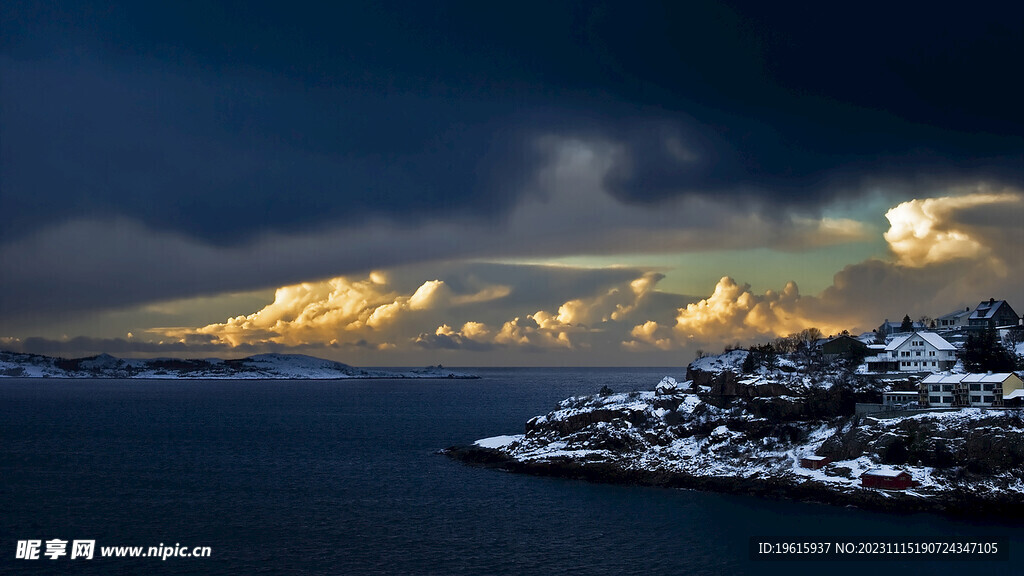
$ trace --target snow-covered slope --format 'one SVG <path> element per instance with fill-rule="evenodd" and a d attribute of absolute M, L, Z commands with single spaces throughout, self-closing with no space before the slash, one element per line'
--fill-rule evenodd
<path fill-rule="evenodd" d="M 193 379 L 328 379 L 369 378 L 473 378 L 474 376 L 448 371 L 440 366 L 409 370 L 368 370 L 357 368 L 338 362 L 297 354 L 263 354 L 234 360 L 208 359 L 193 360 L 168 358 L 142 359 L 121 359 L 105 354 L 81 359 L 63 359 L 44 356 L 6 352 L 0 352 L 0 377 L 98 378 Z"/>

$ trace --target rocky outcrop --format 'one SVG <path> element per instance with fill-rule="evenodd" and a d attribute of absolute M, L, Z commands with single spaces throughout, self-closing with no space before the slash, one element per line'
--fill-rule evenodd
<path fill-rule="evenodd" d="M 983 416 L 972 418 L 961 418 L 958 413 L 925 413 L 906 418 L 876 419 L 869 416 L 855 419 L 823 443 L 818 453 L 839 460 L 853 459 L 865 455 L 877 455 L 882 463 L 897 465 L 907 464 L 945 469 L 961 466 L 973 473 L 993 473 L 1017 470 L 1024 464 L 1024 424 L 1016 412 L 992 411 Z"/>

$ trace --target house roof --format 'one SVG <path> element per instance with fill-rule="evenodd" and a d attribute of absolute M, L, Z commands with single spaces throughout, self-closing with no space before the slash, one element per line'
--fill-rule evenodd
<path fill-rule="evenodd" d="M 919 393 L 916 391 L 885 391 L 882 396 L 887 395 L 916 395 Z"/>
<path fill-rule="evenodd" d="M 914 333 L 898 336 L 893 339 L 885 348 L 888 351 L 896 350 L 906 343 L 912 336 L 919 336 L 935 349 L 940 350 L 947 350 L 951 351 L 957 349 L 953 345 L 937 334 L 932 332 L 914 332 Z"/>
<path fill-rule="evenodd" d="M 1019 398 L 1024 398 L 1024 389 L 1017 389 L 1003 396 L 1004 400 L 1007 400 Z"/>
<path fill-rule="evenodd" d="M 918 334 L 926 341 L 937 349 L 940 350 L 955 350 L 955 346 L 954 346 L 936 333 L 930 332 L 921 332 L 916 334 Z"/>
<path fill-rule="evenodd" d="M 992 319 L 1002 306 L 1006 306 L 1008 310 L 1013 311 L 1011 309 L 1005 300 L 999 300 L 993 301 L 982 301 L 971 314 L 969 319 Z"/>
<path fill-rule="evenodd" d="M 902 322 L 886 321 L 880 326 L 883 330 L 888 329 L 888 331 L 901 329 L 902 325 Z M 924 328 L 925 324 L 919 321 L 913 321 L 912 325 L 914 329 Z"/>
<path fill-rule="evenodd" d="M 815 462 L 822 461 L 828 459 L 828 457 L 822 456 L 813 455 L 811 456 L 805 456 L 801 459 L 811 461 L 817 461 Z"/>
<path fill-rule="evenodd" d="M 953 384 L 961 382 L 966 375 L 967 374 L 930 374 L 921 381 L 926 384 Z"/>
<path fill-rule="evenodd" d="M 946 320 L 956 320 L 963 317 L 971 314 L 970 309 L 963 310 L 959 309 L 958 310 L 944 315 L 936 318 L 937 321 Z"/>
<path fill-rule="evenodd" d="M 905 334 L 894 338 L 886 345 L 885 349 L 888 351 L 894 350 L 906 342 L 913 334 Z"/>
<path fill-rule="evenodd" d="M 879 469 L 874 469 L 865 472 L 861 475 L 864 476 L 889 477 L 892 478 L 898 477 L 902 475 L 909 475 L 907 472 L 899 470 Z"/>
<path fill-rule="evenodd" d="M 1006 381 L 1012 374 L 1010 373 L 988 373 L 984 374 L 980 373 L 973 373 L 964 375 L 963 382 L 974 383 L 982 382 L 983 383 L 1001 383 Z"/>
<path fill-rule="evenodd" d="M 962 382 L 969 383 L 1002 383 L 1015 374 L 1011 373 L 960 373 L 958 374 L 932 374 L 925 377 L 921 382 L 925 384 L 953 384 Z"/>

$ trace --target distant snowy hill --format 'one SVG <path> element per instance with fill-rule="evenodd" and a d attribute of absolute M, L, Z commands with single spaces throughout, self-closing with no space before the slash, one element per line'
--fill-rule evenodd
<path fill-rule="evenodd" d="M 356 379 L 385 378 L 475 378 L 475 376 L 448 371 L 440 366 L 409 370 L 369 370 L 357 368 L 338 362 L 297 354 L 263 354 L 234 360 L 157 358 L 153 359 L 121 359 L 105 354 L 87 358 L 69 359 L 0 351 L 0 377 L 86 378 L 191 379 Z"/>

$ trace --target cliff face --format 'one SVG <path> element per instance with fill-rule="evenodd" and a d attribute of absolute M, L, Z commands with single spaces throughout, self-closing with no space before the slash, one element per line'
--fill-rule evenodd
<path fill-rule="evenodd" d="M 957 511 L 986 510 L 1001 514 L 1024 514 L 1024 425 L 1016 413 L 1006 414 L 974 409 L 883 420 L 852 416 L 854 399 L 863 392 L 837 381 L 824 388 L 783 381 L 773 383 L 782 394 L 771 396 L 745 393 L 768 389 L 727 371 L 703 371 L 703 384 L 665 379 L 655 390 L 565 399 L 553 412 L 530 419 L 522 435 L 479 441 L 474 449 L 453 449 L 450 454 L 461 459 L 474 459 L 515 471 L 612 481 L 770 494 L 873 507 Z M 860 488 L 860 474 L 875 468 L 906 470 L 920 486 L 904 493 Z M 816 454 L 830 457 L 835 461 L 821 470 L 800 468 L 799 458 Z M 719 393 L 724 390 L 740 392 L 731 396 Z"/>
<path fill-rule="evenodd" d="M 1024 462 L 1024 421 L 1020 412 L 965 410 L 958 412 L 942 412 L 921 414 L 914 417 L 879 420 L 868 418 L 858 420 L 823 443 L 818 453 L 836 460 L 845 460 L 866 455 L 874 457 L 884 464 L 934 467 L 937 474 L 946 471 L 957 474 L 962 469 L 974 473 L 986 474 L 1018 471 Z"/>

